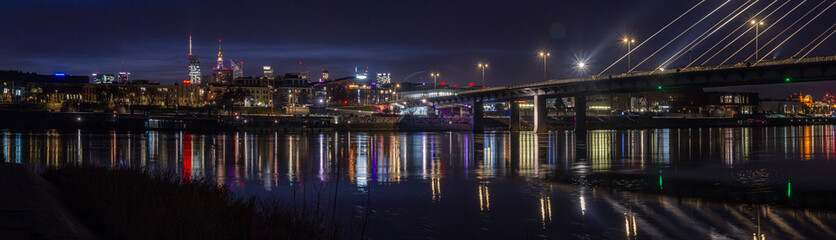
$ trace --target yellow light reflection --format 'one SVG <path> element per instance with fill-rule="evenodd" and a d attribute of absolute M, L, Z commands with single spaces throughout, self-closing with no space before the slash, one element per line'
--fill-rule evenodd
<path fill-rule="evenodd" d="M 435 177 L 434 176 L 431 180 L 432 200 L 435 201 L 440 201 L 441 197 L 440 179 Z"/>
<path fill-rule="evenodd" d="M 541 219 L 544 229 L 547 225 L 547 223 L 551 222 L 552 218 L 551 209 L 550 197 L 548 196 L 544 196 L 540 198 L 540 205 Z"/>
<path fill-rule="evenodd" d="M 490 210 L 490 196 L 489 189 L 486 183 L 484 184 L 480 184 L 478 188 L 478 193 L 480 204 L 480 211 L 486 211 Z"/>
<path fill-rule="evenodd" d="M 625 223 L 625 233 L 627 237 L 637 237 L 637 233 L 636 218 L 635 214 L 631 213 L 624 213 Z"/>

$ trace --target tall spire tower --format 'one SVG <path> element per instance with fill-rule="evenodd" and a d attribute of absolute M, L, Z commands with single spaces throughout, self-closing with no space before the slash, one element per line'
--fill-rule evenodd
<path fill-rule="evenodd" d="M 219 38 L 219 50 L 217 62 L 217 66 L 216 66 L 215 70 L 224 70 L 223 56 L 221 50 L 221 41 Z"/>
<path fill-rule="evenodd" d="M 190 34 L 189 39 L 189 66 L 188 64 L 189 74 L 188 72 L 190 83 L 195 84 L 200 84 L 201 82 L 201 76 L 200 63 L 197 56 L 192 54 L 192 37 Z"/>

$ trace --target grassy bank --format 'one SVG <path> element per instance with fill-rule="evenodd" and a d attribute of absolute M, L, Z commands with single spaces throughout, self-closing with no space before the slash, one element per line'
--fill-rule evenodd
<path fill-rule="evenodd" d="M 65 166 L 58 168 L 50 168 L 43 171 L 43 177 L 54 185 L 63 194 L 62 200 L 89 229 L 104 239 L 326 239 L 335 238 L 336 230 L 323 228 L 312 217 L 299 215 L 296 211 L 285 210 L 277 204 L 261 204 L 254 198 L 244 200 L 238 199 L 227 189 L 208 181 L 190 181 L 182 183 L 173 176 L 161 174 L 150 174 L 144 171 L 132 169 L 108 169 L 91 166 Z"/>

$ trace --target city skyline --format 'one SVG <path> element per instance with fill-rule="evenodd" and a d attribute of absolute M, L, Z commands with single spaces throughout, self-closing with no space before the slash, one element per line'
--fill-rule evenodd
<path fill-rule="evenodd" d="M 4 206 L 0 235 L 13 239 L 426 239 L 836 239 L 835 182 L 831 171 L 836 165 L 836 81 L 836 0 L 636 0 L 628 1 L 594 0 L 510 1 L 496 0 L 350 1 L 316 0 L 293 1 L 171 0 L 118 1 L 106 0 L 0 0 L 0 116 L 0 205 Z"/>
<path fill-rule="evenodd" d="M 489 63 L 491 67 L 486 71 L 486 81 L 489 86 L 542 81 L 542 63 L 537 51 L 550 51 L 548 78 L 569 78 L 577 76 L 573 64 L 578 58 L 585 62 L 591 74 L 595 74 L 625 54 L 626 48 L 618 42 L 625 34 L 641 42 L 680 14 L 700 2 L 620 2 L 604 4 L 600 2 L 559 2 L 534 5 L 493 2 L 434 2 L 399 4 L 380 2 L 357 4 L 317 2 L 293 3 L 269 3 L 238 5 L 229 1 L 189 2 L 112 3 L 103 1 L 87 1 L 71 4 L 58 1 L 37 1 L 33 3 L 7 2 L 2 5 L 13 12 L 0 18 L 19 23 L 0 37 L 0 53 L 10 57 L 0 60 L 1 68 L 45 73 L 64 72 L 74 75 L 89 75 L 94 72 L 118 73 L 123 66 L 133 74 L 132 79 L 146 79 L 169 84 L 188 79 L 187 36 L 193 35 L 195 56 L 203 58 L 202 75 L 209 75 L 217 39 L 223 39 L 226 58 L 246 62 L 243 76 L 260 76 L 264 65 L 272 66 L 276 73 L 307 71 L 315 75 L 321 69 L 329 69 L 334 77 L 351 76 L 355 66 L 369 66 L 369 72 L 392 72 L 392 81 L 428 81 L 430 72 L 440 72 L 445 81 L 456 84 L 482 81 L 478 63 Z M 651 59 L 637 70 L 647 70 L 666 59 L 724 15 L 747 1 L 729 1 L 727 5 Z M 835 16 L 825 13 L 817 22 L 804 29 L 796 39 L 774 53 L 774 57 L 786 57 L 827 28 Z M 836 83 L 826 82 L 811 90 L 808 85 L 750 87 L 746 89 L 763 92 L 765 97 L 786 95 L 793 92 L 809 91 L 818 96 Z M 679 22 L 678 29 L 684 29 L 725 2 L 704 2 Z M 678 31 L 663 32 L 648 44 L 659 47 L 677 35 Z M 743 22 L 752 17 L 758 8 L 770 10 L 776 8 L 763 1 L 737 19 Z M 644 46 L 631 54 L 635 64 L 656 50 Z M 836 43 L 835 39 L 829 39 L 810 56 L 829 54 L 827 46 Z M 20 21 L 26 14 L 51 16 L 49 20 Z M 796 12 L 800 15 L 816 6 L 817 2 L 804 2 Z M 624 72 L 625 62 L 621 60 L 609 73 Z M 26 29 L 27 35 L 11 35 L 17 28 Z M 148 11 L 159 12 L 152 19 L 144 16 Z M 590 17 L 591 12 L 609 16 L 605 18 Z M 699 45 L 693 51 L 708 47 Z M 764 21 L 777 20 L 777 15 Z M 299 11 L 269 11 L 292 9 Z M 802 3 L 794 0 L 789 5 Z"/>

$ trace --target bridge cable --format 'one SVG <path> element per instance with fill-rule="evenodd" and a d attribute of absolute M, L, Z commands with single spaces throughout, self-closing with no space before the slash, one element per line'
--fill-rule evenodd
<path fill-rule="evenodd" d="M 727 24 L 744 12 L 756 4 L 758 0 L 754 0 L 749 5 L 748 1 L 740 6 L 736 9 L 732 11 L 714 25 L 705 31 L 686 45 L 665 61 L 664 61 L 662 65 L 658 66 L 657 69 L 667 67 L 671 64 L 690 51 L 696 46 L 698 45 L 715 33 L 721 29 Z M 773 1 L 771 4 L 766 7 L 767 8 L 776 2 Z"/>
<path fill-rule="evenodd" d="M 762 46 L 757 49 L 759 51 L 764 49 L 772 42 L 789 30 L 798 23 L 811 13 L 813 13 L 820 6 L 824 3 L 828 1 L 829 0 L 823 0 L 822 2 L 806 13 L 779 33 L 778 34 L 774 36 Z M 751 58 L 753 58 L 755 54 L 753 53 L 746 58 L 745 61 L 747 61 Z M 805 25 L 810 23 L 808 22 L 811 21 L 815 19 L 815 17 L 807 22 Z M 757 61 L 759 60 L 757 59 L 753 59 Z M 822 11 L 826 11 L 826 8 L 825 10 Z"/>
<path fill-rule="evenodd" d="M 794 58 L 803 52 L 809 47 L 815 43 L 819 41 L 819 39 L 829 32 L 836 24 L 833 25 L 824 31 L 818 36 L 805 46 L 802 48 L 795 54 L 791 57 L 789 58 Z M 826 36 L 824 40 L 823 38 L 822 41 L 823 41 L 828 38 Z"/>
<path fill-rule="evenodd" d="M 700 66 L 703 66 L 716 56 L 721 53 L 732 44 L 744 36 L 743 34 L 756 27 L 751 25 L 748 29 L 739 35 L 733 40 L 727 44 L 721 49 L 709 58 L 704 61 Z M 771 27 L 775 26 L 775 23 L 779 22 L 784 18 L 797 9 L 807 1 L 804 0 L 786 13 L 782 16 L 775 22 L 771 24 L 766 30 L 770 29 Z M 780 9 L 780 7 L 774 10 L 764 18 L 767 18 L 776 12 Z M 731 55 L 733 56 L 743 49 L 742 48 L 736 52 Z M 750 24 L 747 22 L 742 25 L 743 27 Z M 753 41 L 754 40 L 750 40 L 750 41 L 747 45 Z M 786 1 L 785 4 L 789 2 L 790 1 Z M 725 60 L 724 63 L 729 60 Z M 720 65 L 722 64 L 717 64 Z"/>
<path fill-rule="evenodd" d="M 744 49 L 745 47 L 754 42 L 756 38 L 764 34 L 773 27 L 777 25 L 778 22 L 782 21 L 785 17 L 791 13 L 801 5 L 798 5 L 785 14 L 784 15 L 758 34 L 755 39 L 752 39 L 744 45 L 715 67 L 715 68 L 719 68 L 719 67 L 727 62 L 738 53 Z M 821 3 L 815 6 L 811 10 L 806 13 L 787 28 L 787 29 L 805 17 L 810 13 L 816 9 L 822 4 L 828 0 L 826 0 Z M 753 56 L 754 56 L 754 53 L 748 57 L 742 62 L 746 61 Z M 774 37 L 776 37 L 780 35 L 785 31 L 783 31 Z M 768 45 L 771 41 L 767 43 L 763 45 Z"/>
<path fill-rule="evenodd" d="M 798 63 L 820 45 L 823 43 L 835 33 L 836 33 L 836 30 L 834 30 L 828 35 L 822 39 L 821 40 L 820 42 L 808 50 L 808 52 L 807 52 L 796 61 L 796 63 Z M 834 23 L 828 30 L 833 27 L 836 26 L 836 23 Z M 827 32 L 826 30 L 825 32 Z"/>
<path fill-rule="evenodd" d="M 760 62 L 766 58 L 766 56 L 767 56 L 775 51 L 779 48 L 787 41 L 793 37 L 799 32 L 802 30 L 813 21 L 819 17 L 821 15 L 826 12 L 833 6 L 836 4 L 836 1 L 833 1 L 830 5 L 816 15 L 790 35 L 787 37 L 780 43 L 774 48 L 763 56 L 761 59 L 756 59 L 758 60 L 754 63 L 756 64 Z"/>
<path fill-rule="evenodd" d="M 706 1 L 707 0 L 702 0 L 696 4 L 663 27 L 655 33 L 648 38 L 643 41 L 638 45 L 634 47 L 626 54 L 614 62 L 595 76 L 599 76 L 601 75 L 616 64 L 625 58 L 630 54 L 640 47 L 642 46 L 649 41 L 658 34 L 683 17 L 684 16 L 700 5 Z"/>
<path fill-rule="evenodd" d="M 703 21 L 725 5 L 731 1 L 729 0 L 728 0 L 713 10 L 686 29 L 675 37 L 659 48 L 636 65 L 628 71 L 632 71 L 637 68 L 667 46 L 689 31 L 694 27 Z"/>
<path fill-rule="evenodd" d="M 725 41 L 727 39 L 732 36 L 738 36 L 727 44 L 717 52 L 701 64 L 700 66 L 706 65 L 705 64 L 731 45 L 731 44 L 735 42 L 742 37 L 745 32 L 751 30 L 751 27 L 745 30 L 740 34 L 736 34 L 738 30 L 748 25 L 748 23 L 743 23 L 737 28 L 731 32 L 722 39 L 715 44 L 696 58 L 692 60 L 692 62 L 687 65 L 686 68 L 691 66 L 707 54 L 711 52 L 715 48 Z M 763 18 L 767 18 L 785 6 L 790 1 L 783 1 L 783 3 Z M 762 8 L 758 13 L 754 14 L 754 16 L 758 16 L 768 8 Z"/>

